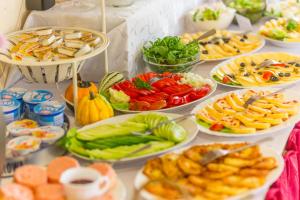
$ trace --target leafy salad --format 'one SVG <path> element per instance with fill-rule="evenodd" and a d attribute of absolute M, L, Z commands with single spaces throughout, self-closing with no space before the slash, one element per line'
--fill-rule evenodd
<path fill-rule="evenodd" d="M 201 21 L 209 21 L 213 20 L 214 21 L 219 19 L 221 13 L 221 9 L 214 10 L 210 8 L 204 8 L 204 10 L 202 11 L 199 9 L 197 9 L 193 15 L 193 20 L 194 22 Z"/>
<path fill-rule="evenodd" d="M 190 62 L 195 61 L 199 58 L 198 53 L 199 55 L 199 46 L 197 41 L 194 41 L 190 43 L 186 44 L 182 42 L 180 37 L 176 36 L 168 36 L 163 38 L 159 38 L 157 39 L 158 40 L 147 42 L 143 48 L 143 52 L 144 58 L 153 63 L 171 65 L 184 64 Z"/>
<path fill-rule="evenodd" d="M 144 132 L 156 126 L 162 122 L 169 119 L 166 115 L 155 113 L 149 113 L 145 114 L 139 114 L 132 117 L 127 120 L 120 123 L 108 124 L 104 124 L 84 130 L 71 129 L 67 134 L 60 142 L 61 145 L 69 151 L 90 159 L 111 160 L 115 160 L 126 157 L 129 153 L 149 144 L 151 144 L 151 147 L 131 156 L 137 157 L 164 150 L 183 142 L 187 137 L 187 133 L 185 129 L 175 122 L 171 122 L 154 129 L 153 133 L 149 135 L 143 135 Z M 134 135 L 133 132 L 140 132 L 142 135 Z"/>

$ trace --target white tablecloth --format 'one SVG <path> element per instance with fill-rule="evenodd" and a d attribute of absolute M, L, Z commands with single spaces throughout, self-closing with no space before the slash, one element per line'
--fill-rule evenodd
<path fill-rule="evenodd" d="M 181 33 L 184 26 L 184 19 L 183 15 L 189 10 L 198 5 L 201 0 L 137 0 L 132 6 L 119 8 L 111 7 L 107 7 L 107 27 L 108 33 L 111 43 L 108 49 L 109 67 L 111 71 L 128 71 L 130 75 L 138 72 L 138 67 L 143 65 L 141 58 L 141 48 L 144 42 L 155 38 L 167 35 L 172 35 Z M 46 11 L 35 11 L 31 12 L 26 21 L 24 27 L 25 28 L 49 25 L 62 26 L 77 26 L 100 30 L 101 24 L 100 22 L 101 16 L 99 7 L 79 12 L 76 8 L 67 7 L 61 8 L 61 4 L 57 4 L 56 6 Z M 103 72 L 103 54 L 88 61 L 80 74 L 86 79 L 98 81 Z"/>

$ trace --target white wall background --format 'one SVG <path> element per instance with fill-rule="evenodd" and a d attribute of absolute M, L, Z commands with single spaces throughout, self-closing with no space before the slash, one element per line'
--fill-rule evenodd
<path fill-rule="evenodd" d="M 0 0 L 0 32 L 3 33 L 11 32 L 20 28 L 24 20 L 24 19 L 27 15 L 26 7 L 25 4 L 25 0 Z"/>

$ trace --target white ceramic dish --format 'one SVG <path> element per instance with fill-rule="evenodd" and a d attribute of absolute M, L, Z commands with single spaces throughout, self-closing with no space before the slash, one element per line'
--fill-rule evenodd
<path fill-rule="evenodd" d="M 228 200 L 234 200 L 243 199 L 248 197 L 248 198 L 258 194 L 271 186 L 271 184 L 277 180 L 281 174 L 284 168 L 284 161 L 281 155 L 277 154 L 273 149 L 266 147 L 268 146 L 261 145 L 260 148 L 261 152 L 263 156 L 271 157 L 275 158 L 278 164 L 278 167 L 272 170 L 266 178 L 266 181 L 264 185 L 258 188 L 251 190 L 248 191 L 239 195 L 228 198 Z M 135 188 L 137 189 L 142 187 L 149 180 L 148 177 L 143 174 L 143 169 L 141 169 L 137 174 L 134 183 Z M 149 200 L 157 200 L 158 198 L 152 194 L 145 190 L 141 190 L 141 195 L 144 199 Z M 175 151 L 175 153 L 179 153 L 191 147 L 187 147 L 182 149 Z M 228 143 L 239 143 L 237 142 L 225 142 Z"/>
<path fill-rule="evenodd" d="M 125 158 L 118 161 L 110 160 L 104 160 L 107 162 L 117 162 L 117 163 L 137 160 L 144 159 L 148 158 L 152 156 L 156 156 L 166 152 L 174 150 L 185 145 L 189 143 L 197 136 L 198 130 L 197 125 L 194 120 L 191 119 L 193 118 L 189 118 L 177 123 L 184 127 L 188 134 L 186 140 L 172 147 L 171 148 L 156 152 L 150 154 L 137 157 L 129 158 Z M 104 124 L 113 124 L 121 122 L 126 120 L 134 116 L 136 114 L 127 114 L 125 115 L 121 115 L 110 118 L 90 125 L 86 126 L 79 130 L 83 130 L 87 129 Z M 96 161 L 96 159 L 94 159 L 88 158 L 72 152 L 69 152 L 74 155 L 76 155 L 75 156 L 85 160 L 89 160 Z M 167 113 L 161 113 L 171 118 L 179 117 L 180 115 L 179 114 Z M 102 160 L 97 160 L 100 161 L 104 161 Z"/>
<path fill-rule="evenodd" d="M 294 48 L 299 47 L 300 43 L 300 42 L 289 42 L 285 41 L 277 40 L 264 36 L 261 35 L 261 37 L 262 37 L 268 42 L 275 46 L 281 47 L 284 48 Z"/>
<path fill-rule="evenodd" d="M 206 31 L 212 29 L 212 28 L 217 29 L 226 29 L 232 22 L 235 15 L 235 10 L 230 8 L 226 8 L 226 12 L 224 9 L 221 13 L 218 20 L 214 20 L 198 21 L 193 21 L 193 16 L 196 10 L 194 10 L 188 13 L 187 20 L 188 22 L 188 26 L 190 26 L 196 31 Z"/>
<path fill-rule="evenodd" d="M 271 135 L 272 135 L 277 132 L 290 126 L 294 126 L 294 125 L 300 118 L 300 111 L 298 114 L 291 117 L 288 120 L 283 123 L 265 130 L 261 130 L 254 133 L 245 134 L 231 133 L 225 133 L 214 131 L 200 125 L 196 122 L 200 131 L 209 135 L 219 136 L 226 137 L 233 137 L 237 138 L 237 137 L 241 138 L 248 137 L 260 137 L 258 136 L 265 137 Z M 249 89 L 244 89 L 242 90 L 231 91 L 217 95 L 201 103 L 195 107 L 192 111 L 192 113 L 197 113 L 197 111 L 202 109 L 206 106 L 213 103 L 215 101 L 230 94 L 231 93 L 241 94 L 248 90 Z M 285 90 L 284 94 L 287 100 L 296 100 L 300 101 L 300 94 L 294 94 L 296 93 L 292 90 Z M 263 90 L 274 91 L 278 89 L 279 88 L 259 88 L 254 90 Z M 196 121 L 195 117 L 192 118 Z"/>
<path fill-rule="evenodd" d="M 151 110 L 151 112 L 163 112 L 172 113 L 176 112 L 180 110 L 187 109 L 193 107 L 198 104 L 198 103 L 203 101 L 210 97 L 216 90 L 217 86 L 217 82 L 215 80 L 211 79 L 212 83 L 213 83 L 212 88 L 209 94 L 208 94 L 202 98 L 199 99 L 192 102 L 174 107 L 161 109 L 157 110 Z M 123 113 L 136 113 L 145 112 L 143 111 L 125 110 L 124 110 L 120 109 L 115 109 Z"/>
<path fill-rule="evenodd" d="M 230 59 L 233 59 L 240 56 L 244 56 L 246 55 L 255 53 L 259 51 L 265 46 L 266 42 L 264 38 L 262 36 L 261 39 L 261 45 L 259 46 L 255 49 L 249 52 L 241 54 L 234 56 L 227 57 L 214 59 L 207 59 L 203 61 L 207 62 L 211 62 L 222 61 Z M 230 31 L 236 33 L 242 33 L 239 31 Z"/>
<path fill-rule="evenodd" d="M 234 88 L 238 88 L 242 89 L 249 88 L 249 89 L 254 88 L 262 88 L 262 87 L 266 88 L 283 87 L 289 85 L 291 85 L 295 83 L 300 82 L 300 79 L 298 80 L 284 83 L 275 85 L 257 86 L 247 86 L 231 85 L 225 84 L 221 82 L 216 81 L 213 77 L 213 76 L 218 69 L 223 66 L 229 63 L 234 61 L 236 58 L 244 56 L 255 53 L 253 51 L 252 53 L 240 55 L 235 57 L 233 57 L 230 59 L 222 62 L 217 65 L 210 71 L 209 75 L 210 79 L 214 80 L 214 81 L 223 86 Z M 292 54 L 290 55 L 294 55 L 298 56 L 300 55 Z M 266 53 L 270 53 L 268 52 L 263 52 Z M 259 54 L 258 52 L 257 54 Z"/>

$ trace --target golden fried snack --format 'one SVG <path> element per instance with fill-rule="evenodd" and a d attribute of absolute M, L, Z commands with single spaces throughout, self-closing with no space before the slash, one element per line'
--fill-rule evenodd
<path fill-rule="evenodd" d="M 172 153 L 166 155 L 161 158 L 162 162 L 162 169 L 167 178 L 172 180 L 176 180 L 184 176 L 183 172 L 177 167 L 177 160 L 179 155 Z"/>
<path fill-rule="evenodd" d="M 200 145 L 194 146 L 186 150 L 181 154 L 175 154 L 173 153 L 148 161 L 144 169 L 144 174 L 151 180 L 155 180 L 146 185 L 146 190 L 165 199 L 178 199 L 183 200 L 187 191 L 193 198 L 193 200 L 222 200 L 262 186 L 265 182 L 267 176 L 271 170 L 277 167 L 276 159 L 272 157 L 263 157 L 258 146 L 251 147 L 242 151 L 225 156 L 204 166 L 200 164 L 201 157 L 209 151 L 217 149 L 235 149 L 245 145 L 248 143 L 237 143 L 233 144 L 218 144 Z M 159 177 L 164 179 L 157 179 Z"/>
<path fill-rule="evenodd" d="M 196 175 L 200 174 L 203 170 L 203 167 L 198 163 L 189 159 L 182 155 L 180 157 L 179 155 L 178 161 L 177 163 L 180 169 L 186 174 L 192 175 Z"/>

